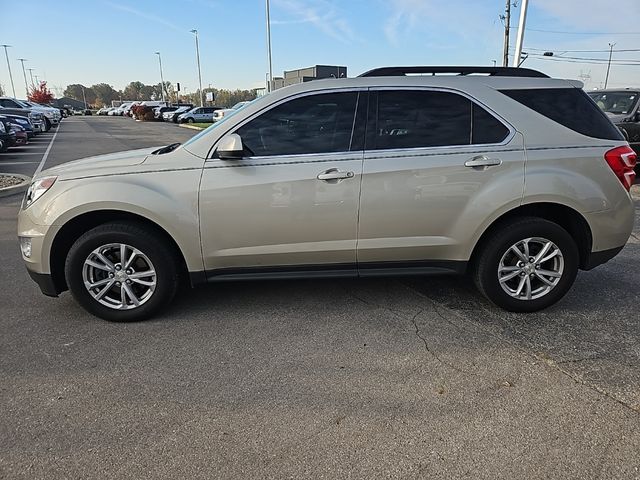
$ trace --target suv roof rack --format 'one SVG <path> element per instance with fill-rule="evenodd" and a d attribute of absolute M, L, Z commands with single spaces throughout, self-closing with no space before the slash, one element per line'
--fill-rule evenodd
<path fill-rule="evenodd" d="M 433 75 L 440 74 L 455 74 L 463 76 L 473 74 L 486 74 L 490 76 L 517 77 L 525 77 L 550 78 L 545 74 L 536 70 L 525 68 L 508 67 L 466 66 L 409 66 L 407 67 L 384 67 L 372 69 L 358 76 L 361 77 L 375 77 L 398 76 L 405 76 L 409 74 L 429 74 Z"/>

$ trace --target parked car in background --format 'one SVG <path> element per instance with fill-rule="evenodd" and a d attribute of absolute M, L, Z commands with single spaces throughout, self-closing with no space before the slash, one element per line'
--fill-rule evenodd
<path fill-rule="evenodd" d="M 189 111 L 193 108 L 193 104 L 187 104 L 185 105 L 180 105 L 175 111 L 171 112 L 167 112 L 163 113 L 163 121 L 177 123 L 179 116 L 184 113 Z"/>
<path fill-rule="evenodd" d="M 154 109 L 154 118 L 159 119 L 157 120 L 162 120 L 164 119 L 163 114 L 166 113 L 174 112 L 179 107 L 175 106 L 159 106 L 155 108 Z"/>
<path fill-rule="evenodd" d="M 27 117 L 32 123 L 35 129 L 39 132 L 44 132 L 49 130 L 45 121 L 45 116 L 43 112 L 27 106 L 14 99 L 7 97 L 0 97 L 0 114 L 4 113 Z"/>
<path fill-rule="evenodd" d="M 634 151 L 640 155 L 640 88 L 626 88 L 624 89 L 611 89 L 588 92 L 588 94 L 595 102 L 607 115 L 614 124 L 620 129 Z M 640 164 L 636 164 L 636 173 L 640 176 Z"/>
<path fill-rule="evenodd" d="M 15 145 L 16 139 L 16 134 L 13 129 L 13 125 L 10 119 L 0 114 L 0 153 L 5 152 L 11 147 Z"/>
<path fill-rule="evenodd" d="M 123 116 L 127 110 L 131 107 L 134 102 L 124 102 L 118 107 L 114 111 L 113 115 L 119 116 Z"/>
<path fill-rule="evenodd" d="M 15 142 L 15 146 L 20 146 L 27 145 L 28 141 L 28 135 L 26 131 L 23 127 L 16 123 L 12 122 L 12 130 L 15 132 L 16 136 Z"/>
<path fill-rule="evenodd" d="M 196 283 L 249 279 L 365 277 L 469 272 L 480 292 L 499 307 L 516 312 L 534 312 L 555 304 L 569 291 L 580 269 L 589 271 L 615 257 L 628 242 L 636 213 L 630 192 L 636 156 L 618 129 L 574 81 L 555 79 L 526 68 L 478 67 L 412 67 L 377 69 L 355 78 L 302 83 L 274 91 L 190 139 L 187 143 L 100 156 L 56 166 L 36 175 L 25 197 L 17 222 L 23 262 L 45 295 L 56 296 L 68 288 L 84 309 L 110 321 L 132 321 L 146 318 L 166 308 L 178 289 L 180 277 Z"/>
<path fill-rule="evenodd" d="M 221 107 L 196 107 L 178 116 L 178 123 L 209 123 L 213 122 L 213 118 L 214 112 L 221 109 Z"/>
<path fill-rule="evenodd" d="M 96 113 L 96 115 L 102 116 L 106 116 L 112 107 L 101 107 Z"/>
<path fill-rule="evenodd" d="M 44 118 L 47 129 L 51 128 L 51 126 L 56 126 L 60 123 L 61 115 L 59 109 L 49 106 L 45 106 L 26 100 L 18 100 L 22 103 L 36 110 L 40 111 L 44 114 Z"/>
<path fill-rule="evenodd" d="M 232 108 L 222 109 L 217 110 L 214 112 L 213 121 L 215 122 L 219 121 L 227 115 L 234 113 L 247 105 L 251 101 L 244 101 L 236 103 Z"/>
<path fill-rule="evenodd" d="M 34 137 L 37 133 L 32 124 L 28 117 L 10 114 L 3 113 L 2 115 L 10 119 L 10 120 L 14 125 L 16 124 L 24 128 L 27 133 L 29 139 Z"/>

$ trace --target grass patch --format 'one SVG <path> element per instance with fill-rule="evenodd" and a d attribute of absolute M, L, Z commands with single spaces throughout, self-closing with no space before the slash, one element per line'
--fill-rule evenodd
<path fill-rule="evenodd" d="M 195 127 L 202 129 L 205 129 L 212 125 L 214 123 L 188 123 L 187 125 Z"/>

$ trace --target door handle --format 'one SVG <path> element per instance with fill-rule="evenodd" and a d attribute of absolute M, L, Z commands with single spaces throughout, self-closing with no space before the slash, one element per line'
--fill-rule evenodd
<path fill-rule="evenodd" d="M 317 175 L 317 179 L 326 181 L 335 180 L 345 179 L 354 177 L 354 172 L 350 171 L 340 171 L 336 169 L 330 169 Z"/>
<path fill-rule="evenodd" d="M 495 158 L 490 158 L 486 156 L 482 155 L 473 158 L 465 162 L 464 166 L 473 168 L 478 167 L 483 167 L 498 166 L 502 164 L 502 160 Z"/>

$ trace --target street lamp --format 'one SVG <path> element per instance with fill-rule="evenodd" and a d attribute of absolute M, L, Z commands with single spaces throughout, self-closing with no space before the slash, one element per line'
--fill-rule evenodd
<path fill-rule="evenodd" d="M 28 95 L 28 85 L 26 77 L 25 67 L 24 66 L 24 62 L 28 60 L 23 58 L 22 58 L 16 59 L 21 62 L 22 66 L 23 74 L 25 85 L 25 93 L 27 97 Z"/>
<path fill-rule="evenodd" d="M 27 68 L 27 69 L 30 73 L 31 84 L 32 88 L 35 88 L 35 86 L 33 78 L 33 73 L 34 69 L 32 68 Z"/>
<path fill-rule="evenodd" d="M 161 60 L 161 56 L 160 52 L 155 52 L 156 55 L 158 55 L 159 64 L 161 80 L 161 93 L 163 104 L 165 101 L 165 95 L 164 90 L 165 92 L 165 86 L 163 78 L 162 64 Z"/>
<path fill-rule="evenodd" d="M 269 79 L 267 87 L 267 92 L 271 92 L 273 88 L 273 77 L 272 58 L 271 39 L 270 8 L 270 4 L 269 0 L 266 0 L 266 22 L 267 44 L 267 50 L 269 70 Z"/>
<path fill-rule="evenodd" d="M 3 44 L 0 46 L 4 47 L 7 65 L 8 70 L 12 88 L 14 98 L 16 97 L 15 88 L 12 75 L 7 49 L 10 45 Z"/>
<path fill-rule="evenodd" d="M 189 32 L 194 34 L 195 36 L 196 51 L 197 61 L 198 72 L 199 84 L 200 104 L 201 108 L 204 105 L 202 88 L 201 71 L 200 61 L 199 46 L 198 33 L 197 29 L 194 29 Z"/>

